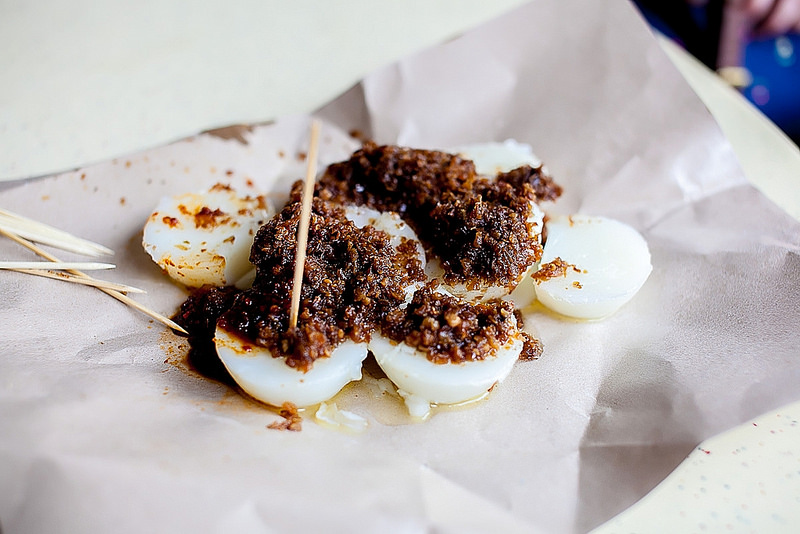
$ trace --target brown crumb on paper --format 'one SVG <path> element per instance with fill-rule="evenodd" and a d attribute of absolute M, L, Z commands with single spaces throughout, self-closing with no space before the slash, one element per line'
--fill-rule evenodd
<path fill-rule="evenodd" d="M 296 405 L 290 402 L 286 402 L 282 405 L 279 414 L 284 420 L 273 422 L 267 426 L 268 429 L 281 430 L 298 431 L 302 431 L 302 418 L 299 414 Z"/>
<path fill-rule="evenodd" d="M 358 129 L 351 129 L 348 133 L 349 136 L 354 139 L 361 141 L 362 143 L 366 141 L 367 141 L 367 137 L 364 132 Z"/>

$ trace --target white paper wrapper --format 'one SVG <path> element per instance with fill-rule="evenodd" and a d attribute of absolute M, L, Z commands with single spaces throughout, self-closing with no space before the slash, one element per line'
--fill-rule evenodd
<path fill-rule="evenodd" d="M 380 141 L 435 148 L 511 138 L 531 144 L 566 191 L 551 212 L 604 215 L 620 219 L 641 230 L 650 244 L 655 269 L 639 295 L 615 315 L 601 322 L 565 322 L 538 310 L 526 315 L 546 346 L 541 360 L 518 364 L 508 379 L 485 400 L 468 409 L 440 412 L 423 424 L 402 424 L 396 401 L 380 395 L 374 381 L 347 389 L 336 398 L 338 405 L 370 419 L 369 430 L 355 436 L 307 423 L 299 434 L 267 429 L 278 416 L 228 387 L 185 371 L 185 341 L 96 290 L 15 273 L 0 275 L 2 342 L 0 365 L 0 521 L 4 532 L 478 532 L 585 531 L 629 506 L 659 482 L 701 440 L 769 409 L 800 398 L 797 334 L 800 329 L 800 226 L 746 183 L 730 149 L 706 110 L 671 66 L 628 3 L 540 0 L 448 43 L 380 70 L 318 113 L 324 120 L 320 165 L 346 157 L 358 144 L 346 133 L 355 129 Z M 174 312 L 186 293 L 165 279 L 140 246 L 142 225 L 161 196 L 203 189 L 219 181 L 282 193 L 303 173 L 309 118 L 292 116 L 272 124 L 237 130 L 242 140 L 205 135 L 123 159 L 11 187 L 0 192 L 0 205 L 115 249 L 118 269 L 103 276 L 148 290 L 135 300 L 166 314 Z M 32 254 L 3 239 L 0 256 L 11 259 L 33 259 Z"/>

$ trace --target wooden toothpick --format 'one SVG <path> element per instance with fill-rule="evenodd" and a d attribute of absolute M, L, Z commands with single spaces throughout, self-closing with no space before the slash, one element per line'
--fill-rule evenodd
<path fill-rule="evenodd" d="M 62 272 L 36 269 L 9 269 L 13 271 L 73 283 L 100 288 L 112 289 L 124 293 L 145 293 L 145 291 L 131 286 L 100 280 L 93 278 L 83 278 Z"/>
<path fill-rule="evenodd" d="M 8 211 L 0 208 L 0 229 L 4 230 L 29 240 L 87 256 L 96 257 L 103 255 L 113 255 L 114 251 L 102 245 L 75 236 L 53 227 Z"/>
<path fill-rule="evenodd" d="M 317 158 L 317 151 L 320 125 L 317 120 L 312 120 L 307 170 L 303 189 L 300 218 L 298 225 L 294 275 L 292 289 L 289 325 L 290 330 L 296 328 L 298 318 L 304 268 L 305 261 L 313 195 L 313 190 L 316 176 Z"/>
<path fill-rule="evenodd" d="M 46 262 L 40 261 L 0 261 L 0 269 L 5 270 L 72 270 L 76 269 L 89 270 L 103 270 L 116 268 L 114 264 L 95 262 L 58 262 L 50 261 Z"/>
<path fill-rule="evenodd" d="M 102 287 L 98 287 L 99 290 L 133 308 L 145 314 L 167 326 L 184 334 L 188 335 L 188 332 L 175 322 L 164 316 L 143 306 L 124 294 L 118 291 Z M 4 235 L 32 251 L 38 255 L 52 262 L 57 262 L 61 260 L 27 240 L 5 230 L 0 227 L 0 234 Z M 78 270 L 71 269 L 66 271 L 77 277 L 91 279 L 91 277 Z"/>

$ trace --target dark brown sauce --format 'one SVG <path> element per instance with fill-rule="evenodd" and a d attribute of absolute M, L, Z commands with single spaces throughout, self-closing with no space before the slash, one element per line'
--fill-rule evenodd
<path fill-rule="evenodd" d="M 317 184 L 316 193 L 321 198 L 339 203 L 352 203 L 383 211 L 396 211 L 415 230 L 427 249 L 440 259 L 445 271 L 445 281 L 449 283 L 490 284 L 513 288 L 525 271 L 541 257 L 540 228 L 532 228 L 528 222 L 532 210 L 531 202 L 556 199 L 562 190 L 542 169 L 524 166 L 491 179 L 477 175 L 473 162 L 444 152 L 393 146 L 381 146 L 368 142 L 348 160 L 328 167 Z M 293 190 L 294 197 L 299 199 L 300 185 L 296 184 Z"/>
<path fill-rule="evenodd" d="M 387 315 L 382 324 L 382 334 L 392 340 L 402 342 L 426 354 L 427 358 L 434 363 L 457 363 L 481 360 L 506 344 L 519 330 L 513 304 L 500 299 L 478 304 L 466 303 L 454 297 L 437 293 L 434 284 L 429 285 L 416 291 L 412 300 L 404 309 L 395 309 Z"/>
<path fill-rule="evenodd" d="M 260 229 L 256 236 L 250 258 L 256 269 L 256 278 L 251 288 L 237 294 L 218 321 L 219 326 L 271 351 L 273 355 L 286 356 L 286 364 L 304 371 L 308 370 L 316 359 L 328 357 L 339 343 L 347 338 L 357 342 L 367 341 L 383 317 L 402 303 L 405 297 L 404 287 L 423 279 L 423 272 L 414 247 L 402 246 L 395 250 L 387 234 L 372 227 L 359 228 L 346 218 L 343 209 L 316 198 L 313 204 L 297 328 L 289 329 L 289 314 L 296 245 L 295 234 L 299 219 L 300 203 L 291 203 Z"/>
<path fill-rule="evenodd" d="M 531 202 L 555 199 L 562 191 L 540 168 L 522 167 L 491 180 L 477 175 L 473 163 L 451 154 L 368 143 L 347 161 L 329 166 L 319 182 L 313 204 L 297 328 L 288 328 L 299 211 L 300 181 L 294 185 L 290 202 L 257 232 L 250 257 L 257 270 L 252 288 L 242 291 L 232 288 L 200 288 L 183 305 L 174 319 L 190 333 L 190 361 L 200 372 L 230 385 L 233 381 L 217 357 L 212 338 L 217 325 L 258 346 L 266 347 L 274 356 L 285 356 L 287 365 L 306 372 L 317 358 L 328 357 L 340 342 L 348 338 L 356 342 L 366 342 L 377 328 L 389 338 L 422 350 L 435 363 L 479 360 L 507 343 L 511 336 L 521 335 L 526 343 L 520 360 L 538 359 L 542 343 L 522 330 L 521 314 L 508 302 L 499 300 L 470 305 L 434 292 L 434 284 L 416 292 L 413 302 L 401 309 L 407 286 L 425 279 L 413 242 L 407 241 L 396 249 L 390 245 L 389 235 L 370 226 L 359 228 L 346 218 L 339 203 L 363 204 L 378 210 L 398 212 L 442 261 L 448 280 L 514 285 L 529 267 L 541 257 L 540 229 L 530 228 Z"/>
<path fill-rule="evenodd" d="M 182 305 L 173 320 L 189 332 L 188 339 L 190 346 L 187 358 L 188 363 L 200 374 L 233 387 L 235 383 L 217 355 L 213 339 L 217 321 L 220 316 L 231 307 L 234 299 L 240 291 L 233 287 L 211 287 L 207 286 L 194 291 Z"/>

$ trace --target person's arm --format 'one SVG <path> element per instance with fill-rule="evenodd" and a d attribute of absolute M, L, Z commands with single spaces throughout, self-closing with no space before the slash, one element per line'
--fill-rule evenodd
<path fill-rule="evenodd" d="M 752 19 L 754 29 L 758 34 L 779 35 L 791 32 L 800 32 L 800 0 L 730 0 L 747 15 Z"/>

